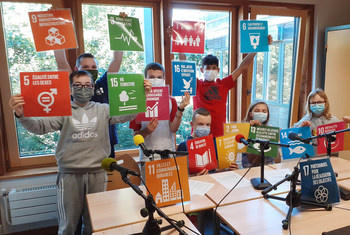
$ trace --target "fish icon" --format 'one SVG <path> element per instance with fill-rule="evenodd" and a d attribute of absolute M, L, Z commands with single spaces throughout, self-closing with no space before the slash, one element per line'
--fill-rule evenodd
<path fill-rule="evenodd" d="M 290 155 L 293 153 L 299 154 L 303 153 L 306 149 L 306 148 L 302 146 L 298 146 L 294 148 L 290 148 Z"/>

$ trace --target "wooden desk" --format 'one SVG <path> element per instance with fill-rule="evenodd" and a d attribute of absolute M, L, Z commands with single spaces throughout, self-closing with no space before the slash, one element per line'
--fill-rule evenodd
<path fill-rule="evenodd" d="M 145 222 L 141 222 L 143 223 L 138 223 L 130 225 L 120 227 L 106 230 L 94 233 L 92 234 L 97 235 L 105 235 L 126 234 L 130 234 L 135 233 L 142 232 L 143 228 L 144 228 Z M 184 220 L 186 226 L 193 230 L 199 234 L 198 230 L 196 228 L 187 217 L 185 214 L 181 213 L 182 214 L 178 214 L 170 216 L 170 218 L 171 218 L 178 221 L 180 220 Z M 173 228 L 163 232 L 161 233 L 167 235 L 172 235 L 179 234 L 177 230 Z M 195 233 L 184 227 L 182 229 L 188 234 L 195 234 Z M 169 224 L 164 218 L 161 227 L 163 227 L 169 225 Z"/>
<path fill-rule="evenodd" d="M 238 234 L 242 234 L 246 235 L 253 234 L 265 235 L 289 234 L 289 231 L 282 228 L 282 220 L 284 220 L 287 214 L 289 208 L 284 201 L 280 201 L 272 199 L 258 199 L 225 206 L 217 208 L 218 216 L 224 221 Z M 311 235 L 315 234 L 319 235 L 323 232 L 329 231 L 350 225 L 350 220 L 348 219 L 350 215 L 350 211 L 345 210 L 333 207 L 332 211 L 327 211 L 322 208 L 315 208 L 309 209 L 298 207 L 300 208 L 294 208 L 291 219 L 291 233 L 294 235 L 302 235 L 306 234 Z M 350 201 L 341 201 L 341 203 L 335 206 L 350 209 Z"/>
<path fill-rule="evenodd" d="M 107 229 L 114 228 L 139 222 L 146 221 L 148 217 L 144 219 L 140 214 L 140 210 L 145 207 L 144 199 L 141 197 L 130 188 L 121 189 L 97 193 L 87 195 L 87 201 L 89 209 L 93 231 L 101 231 Z M 185 213 L 195 212 L 198 211 L 214 208 L 215 206 L 213 202 L 205 196 L 193 195 L 190 202 L 184 202 Z M 178 204 L 160 208 L 168 216 L 183 212 L 181 203 Z M 159 216 L 156 212 L 153 216 Z M 144 187 L 139 187 L 143 190 L 144 190 Z"/>

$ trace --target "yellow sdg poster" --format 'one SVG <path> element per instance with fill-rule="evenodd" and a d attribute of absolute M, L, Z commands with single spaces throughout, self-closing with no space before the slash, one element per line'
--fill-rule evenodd
<path fill-rule="evenodd" d="M 178 176 L 174 158 L 165 159 L 153 161 L 145 162 L 146 184 L 154 198 L 156 205 L 159 207 L 171 205 L 181 202 L 181 196 L 183 197 L 183 201 L 190 201 L 190 193 L 188 180 L 188 176 L 187 156 L 177 157 L 176 160 L 178 167 L 179 173 L 179 177 Z M 181 193 L 180 186 L 178 178 L 180 179 L 182 191 L 182 196 Z"/>
<path fill-rule="evenodd" d="M 243 135 L 245 139 L 248 139 L 250 127 L 250 123 L 225 123 L 224 126 L 224 136 L 232 134 L 233 134 L 235 137 L 238 133 Z M 237 151 L 238 153 L 242 153 L 247 152 L 247 146 L 246 146 L 242 143 L 237 143 Z"/>
<path fill-rule="evenodd" d="M 350 131 L 346 131 L 348 132 L 344 132 L 344 146 L 343 150 L 350 150 Z M 347 128 L 345 129 L 350 128 L 350 123 L 345 123 L 345 128 Z"/>
<path fill-rule="evenodd" d="M 216 138 L 216 144 L 218 157 L 219 169 L 223 169 L 228 168 L 231 162 L 235 162 L 236 161 L 237 151 L 237 143 L 235 140 L 235 135 L 233 134 L 232 134 Z"/>

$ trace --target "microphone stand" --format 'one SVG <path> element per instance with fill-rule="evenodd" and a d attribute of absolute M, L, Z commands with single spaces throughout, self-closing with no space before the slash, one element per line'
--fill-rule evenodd
<path fill-rule="evenodd" d="M 286 217 L 283 221 L 282 219 L 282 225 L 283 229 L 287 230 L 290 223 L 291 216 L 293 209 L 293 208 L 298 207 L 302 205 L 309 205 L 324 208 L 328 211 L 332 210 L 332 206 L 329 204 L 322 204 L 306 201 L 301 199 L 302 194 L 301 193 L 301 192 L 296 190 L 296 186 L 298 181 L 298 178 L 300 171 L 298 167 L 299 161 L 300 163 L 301 158 L 300 158 L 291 175 L 287 175 L 285 178 L 273 185 L 263 190 L 262 193 L 265 199 L 271 198 L 276 200 L 285 201 L 286 203 L 289 207 Z M 290 186 L 290 190 L 286 198 L 281 197 L 267 194 L 272 190 L 276 190 L 279 185 L 285 182 L 286 181 L 291 181 Z"/>
<path fill-rule="evenodd" d="M 152 154 L 159 154 L 161 157 L 161 159 L 168 159 L 170 155 L 180 156 L 184 156 L 188 155 L 188 151 L 173 151 L 166 149 L 164 150 L 150 150 L 148 151 Z"/>
<path fill-rule="evenodd" d="M 265 140 L 252 139 L 248 139 L 248 142 L 259 143 L 260 152 L 261 160 L 261 172 L 260 178 L 253 178 L 250 180 L 253 187 L 258 190 L 262 190 L 271 186 L 271 182 L 270 184 L 265 178 L 264 180 L 264 173 L 265 157 L 264 150 L 269 148 L 269 146 L 270 144 L 279 146 L 284 147 L 289 147 L 291 146 L 287 144 L 283 144 L 272 142 Z"/>
<path fill-rule="evenodd" d="M 316 138 L 326 138 L 327 146 L 327 155 L 330 156 L 331 154 L 331 143 L 335 141 L 336 139 L 336 134 L 348 131 L 350 131 L 350 128 L 349 128 L 338 131 L 335 131 L 327 133 L 322 134 L 305 139 L 309 141 Z"/>
<path fill-rule="evenodd" d="M 179 221 L 175 223 L 163 212 L 157 207 L 153 198 L 152 193 L 147 196 L 146 196 L 141 189 L 137 186 L 133 184 L 127 176 L 127 173 L 123 172 L 125 173 L 121 173 L 122 179 L 125 183 L 129 185 L 135 192 L 145 200 L 145 208 L 143 208 L 140 212 L 143 217 L 147 217 L 148 215 L 148 219 L 143 229 L 142 233 L 138 233 L 136 234 L 149 235 L 156 235 L 161 234 L 161 231 L 164 231 L 169 229 L 174 228 L 180 233 L 178 234 L 186 235 L 187 233 L 183 231 L 180 227 L 184 226 L 184 221 Z M 158 215 L 162 217 L 167 220 L 167 222 L 171 225 L 160 228 L 159 224 L 161 224 L 163 220 L 159 219 L 154 219 L 153 212 L 157 211 Z"/>

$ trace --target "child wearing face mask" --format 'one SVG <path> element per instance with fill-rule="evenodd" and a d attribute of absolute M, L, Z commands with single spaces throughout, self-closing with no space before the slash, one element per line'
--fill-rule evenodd
<path fill-rule="evenodd" d="M 252 126 L 259 125 L 267 125 L 269 120 L 269 108 L 267 104 L 263 101 L 256 101 L 251 104 L 248 110 L 245 118 L 242 122 L 249 122 Z M 261 163 L 261 157 L 258 155 L 250 153 L 243 153 L 242 156 L 242 166 L 245 168 L 251 167 L 254 161 L 254 166 L 259 166 Z M 265 155 L 265 164 L 270 164 L 274 163 L 274 161 L 272 157 L 266 157 Z"/>
<path fill-rule="evenodd" d="M 9 106 L 13 109 L 18 120 L 24 128 L 33 133 L 39 135 L 60 130 L 60 135 L 55 154 L 58 166 L 57 187 L 57 202 L 59 210 L 59 229 L 58 234 L 74 234 L 77 225 L 81 215 L 83 216 L 84 225 L 83 230 L 84 234 L 91 234 L 92 232 L 88 209 L 85 198 L 88 193 L 103 192 L 106 188 L 107 176 L 101 165 L 102 160 L 110 155 L 110 146 L 108 130 L 108 125 L 129 121 L 135 118 L 137 114 L 116 116 L 111 117 L 109 114 L 109 105 L 97 103 L 90 101 L 94 93 L 94 80 L 89 72 L 83 70 L 79 70 L 70 74 L 71 94 L 74 100 L 71 102 L 72 116 L 33 118 L 23 116 L 23 105 L 26 103 L 24 97 L 19 94 L 12 96 L 9 101 Z M 151 90 L 151 85 L 146 79 L 144 83 L 146 94 Z"/>
<path fill-rule="evenodd" d="M 194 111 L 191 124 L 193 131 L 192 135 L 185 141 L 181 142 L 178 146 L 177 151 L 188 151 L 187 144 L 187 140 L 191 140 L 192 139 L 206 136 L 210 134 L 211 130 L 212 117 L 211 116 L 209 111 L 203 108 L 199 108 Z M 207 169 L 203 169 L 201 172 L 197 173 L 193 173 L 189 172 L 191 176 L 196 175 L 202 175 L 210 173 Z M 229 167 L 230 170 L 238 169 L 238 165 L 234 162 L 232 162 Z"/>
<path fill-rule="evenodd" d="M 129 127 L 134 130 L 134 134 L 141 134 L 144 138 L 144 143 L 147 148 L 153 150 L 166 150 L 175 151 L 175 134 L 179 127 L 181 123 L 183 112 L 185 108 L 190 102 L 190 96 L 188 92 L 185 92 L 185 95 L 178 106 L 176 100 L 172 97 L 166 98 L 169 99 L 169 120 L 162 120 L 160 121 L 156 118 L 151 119 L 151 121 L 147 122 L 136 123 L 134 119 L 130 124 Z M 163 86 L 165 85 L 165 72 L 163 66 L 160 64 L 154 62 L 147 65 L 144 72 L 145 78 L 152 83 L 152 87 Z M 140 151 L 140 155 L 141 169 L 143 179 L 145 175 L 145 170 L 144 163 L 150 159 L 146 157 L 142 151 Z M 153 154 L 154 160 L 158 160 L 161 159 L 161 156 L 157 154 Z"/>
<path fill-rule="evenodd" d="M 293 127 L 299 127 L 310 126 L 311 131 L 312 135 L 316 135 L 317 131 L 317 126 L 334 123 L 337 122 L 341 122 L 338 118 L 330 113 L 330 106 L 329 101 L 327 96 L 323 90 L 318 88 L 309 93 L 307 100 L 307 103 L 305 109 L 307 113 L 303 118 L 293 125 Z M 348 123 L 350 122 L 349 116 L 343 116 L 343 120 Z M 313 143 L 317 145 L 317 139 L 313 139 Z"/>

